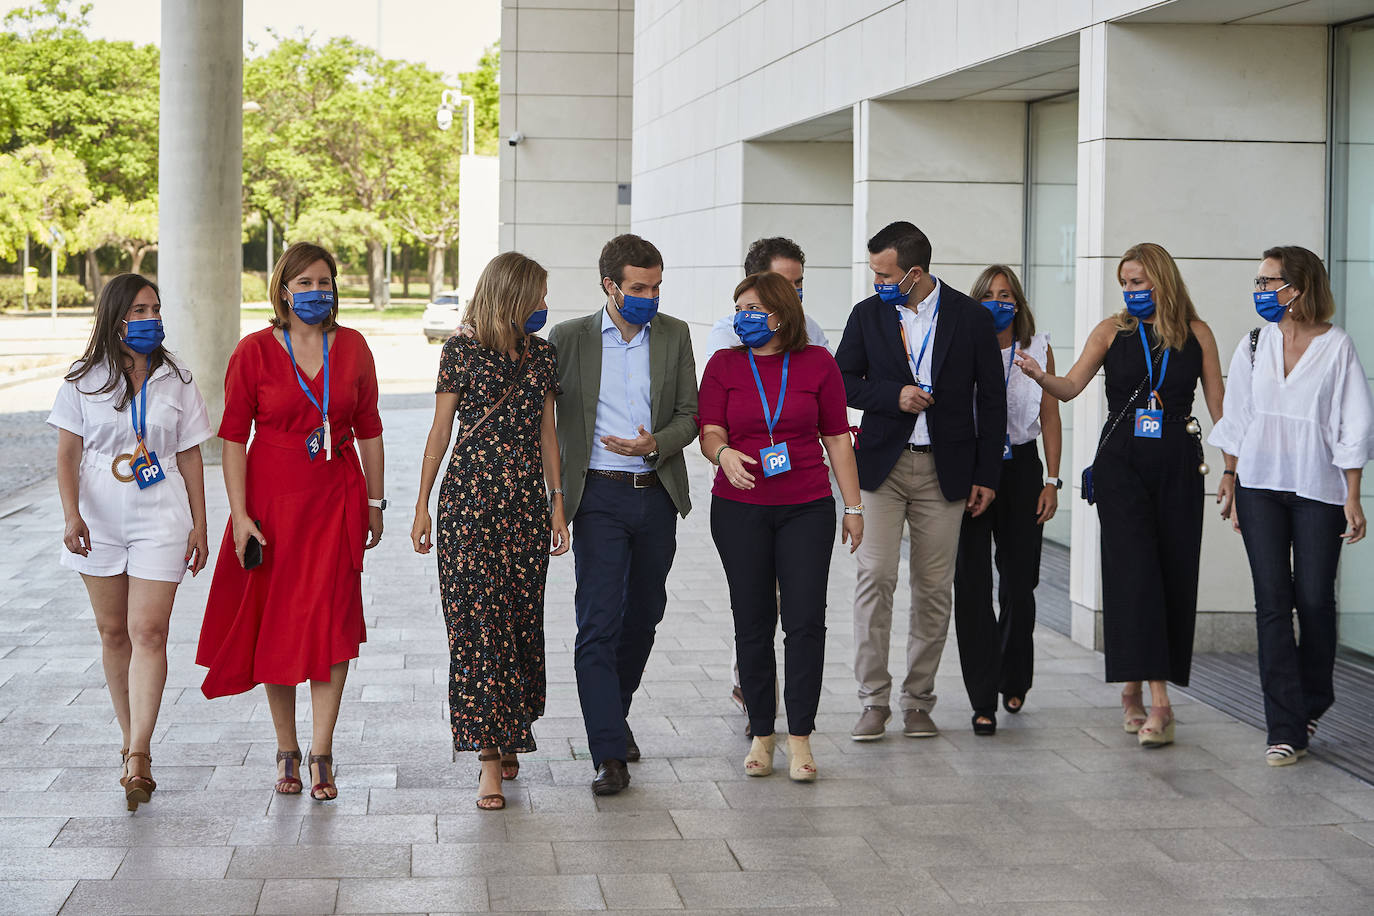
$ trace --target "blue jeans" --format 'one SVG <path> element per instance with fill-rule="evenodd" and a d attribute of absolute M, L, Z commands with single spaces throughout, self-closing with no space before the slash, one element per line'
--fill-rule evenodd
<path fill-rule="evenodd" d="M 1286 743 L 1298 749 L 1307 747 L 1306 722 L 1320 717 L 1334 702 L 1333 671 L 1337 639 L 1336 576 L 1345 523 L 1344 508 L 1308 499 L 1290 493 L 1237 487 L 1236 502 L 1242 533 L 1252 572 L 1257 617 L 1258 653 L 1269 744 Z M 1295 638 L 1292 618 L 1295 608 L 1301 636 Z"/>
<path fill-rule="evenodd" d="M 574 661 L 580 702 L 594 766 L 608 759 L 626 760 L 625 720 L 634 694 L 640 683 L 667 602 L 666 581 L 675 555 L 677 510 L 662 486 L 635 489 L 633 484 L 590 475 L 572 527 L 576 582 L 575 607 L 577 630 Z"/>

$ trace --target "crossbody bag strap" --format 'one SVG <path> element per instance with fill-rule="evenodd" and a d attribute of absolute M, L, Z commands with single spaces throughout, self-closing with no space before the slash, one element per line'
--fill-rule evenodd
<path fill-rule="evenodd" d="M 1126 414 L 1131 410 L 1134 400 L 1143 390 L 1148 381 L 1148 377 L 1142 377 L 1141 381 L 1122 409 L 1114 418 L 1109 427 L 1104 430 L 1100 437 L 1091 466 L 1095 465 L 1103 445 L 1110 437 Z"/>
<path fill-rule="evenodd" d="M 520 380 L 529 349 L 529 344 L 527 340 L 516 368 L 515 376 L 510 385 L 498 400 L 473 424 L 466 429 L 459 437 L 452 448 L 455 453 L 471 436 L 501 405 L 513 391 L 516 387 Z"/>

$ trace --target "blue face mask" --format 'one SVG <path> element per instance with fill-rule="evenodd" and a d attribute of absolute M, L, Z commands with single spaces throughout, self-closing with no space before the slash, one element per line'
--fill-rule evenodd
<path fill-rule="evenodd" d="M 798 287 L 797 289 L 797 293 L 799 301 L 803 301 L 804 297 L 802 288 Z"/>
<path fill-rule="evenodd" d="M 158 349 L 166 338 L 161 319 L 145 319 L 125 321 L 126 329 L 124 343 L 136 353 L 143 355 L 149 355 Z"/>
<path fill-rule="evenodd" d="M 622 301 L 619 305 L 619 310 L 622 318 L 629 324 L 641 326 L 650 322 L 658 312 L 660 297 L 643 297 L 627 295 L 616 284 L 616 289 L 621 292 Z"/>
<path fill-rule="evenodd" d="M 332 313 L 335 301 L 334 293 L 330 290 L 310 290 L 292 293 L 292 309 L 301 320 L 307 324 L 312 325 L 319 324 Z"/>
<path fill-rule="evenodd" d="M 985 300 L 981 303 L 992 314 L 995 330 L 1000 333 L 1012 324 L 1015 314 L 1015 304 L 996 300 Z"/>
<path fill-rule="evenodd" d="M 1156 308 L 1152 289 L 1147 290 L 1123 291 L 1123 297 L 1128 311 L 1130 315 L 1139 319 L 1152 317 Z"/>
<path fill-rule="evenodd" d="M 1283 289 L 1287 289 L 1290 284 L 1286 284 L 1278 290 L 1262 291 L 1253 292 L 1254 305 L 1258 314 L 1268 322 L 1277 322 L 1281 320 L 1287 310 L 1288 306 L 1278 302 L 1277 293 Z"/>
<path fill-rule="evenodd" d="M 538 331 L 546 324 L 547 318 L 547 309 L 540 309 L 533 312 L 524 325 L 524 332 L 527 334 L 532 334 Z"/>
<path fill-rule="evenodd" d="M 774 337 L 776 330 L 768 327 L 768 312 L 742 310 L 735 313 L 733 321 L 733 325 L 735 332 L 745 346 L 752 349 L 766 346 Z"/>
<path fill-rule="evenodd" d="M 910 273 L 909 269 L 897 283 L 879 283 L 875 282 L 874 287 L 876 293 L 884 303 L 896 305 L 906 305 L 910 297 L 910 292 L 905 293 L 901 292 L 901 284 Z"/>

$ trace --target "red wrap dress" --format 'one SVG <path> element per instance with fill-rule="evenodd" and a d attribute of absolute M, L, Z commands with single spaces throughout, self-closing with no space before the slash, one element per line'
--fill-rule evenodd
<path fill-rule="evenodd" d="M 309 680 L 329 680 L 331 665 L 354 658 L 366 638 L 361 589 L 363 549 L 368 533 L 368 496 L 354 438 L 378 438 L 383 431 L 377 407 L 378 389 L 372 355 L 361 333 L 341 326 L 332 332 L 329 346 L 330 396 L 328 409 L 333 441 L 332 457 L 308 457 L 306 440 L 321 423 L 321 413 L 300 388 L 291 358 L 270 327 L 245 337 L 233 353 L 226 372 L 224 413 L 218 434 L 227 442 L 247 443 L 246 507 L 267 540 L 261 566 L 245 572 L 234 550 L 232 522 L 226 527 L 203 620 L 196 661 L 209 669 L 201 690 L 209 698 L 245 692 L 259 683 L 293 685 Z M 316 399 L 323 404 L 324 369 L 307 382 Z"/>

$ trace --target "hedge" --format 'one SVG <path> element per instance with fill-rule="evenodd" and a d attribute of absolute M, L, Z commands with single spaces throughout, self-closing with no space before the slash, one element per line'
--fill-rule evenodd
<path fill-rule="evenodd" d="M 58 295 L 58 307 L 63 308 L 73 308 L 92 304 L 87 291 L 77 280 L 67 277 L 59 277 L 57 285 Z M 0 277 L 0 308 L 19 310 L 23 310 L 23 279 L 18 276 Z M 49 277 L 40 277 L 37 290 L 29 299 L 30 309 L 49 309 L 51 301 L 51 281 Z"/>
<path fill-rule="evenodd" d="M 267 302 L 268 298 L 265 282 L 260 275 L 250 272 L 243 272 L 241 276 L 241 302 L 248 303 L 260 303 Z"/>

